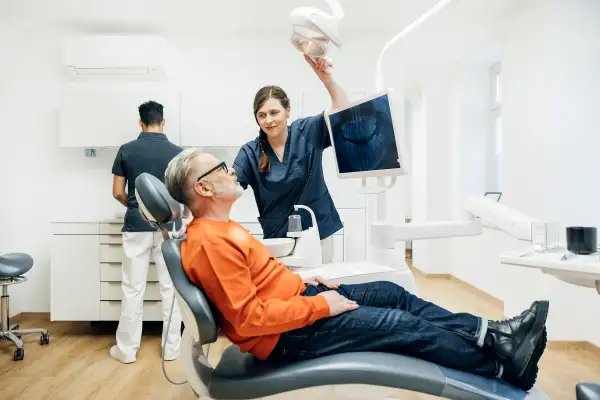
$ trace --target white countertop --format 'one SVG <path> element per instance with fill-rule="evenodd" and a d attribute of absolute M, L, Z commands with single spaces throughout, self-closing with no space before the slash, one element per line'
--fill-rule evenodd
<path fill-rule="evenodd" d="M 66 218 L 62 218 L 51 221 L 55 224 L 74 223 L 100 223 L 121 224 L 125 223 L 123 218 L 74 218 L 70 219 Z M 231 219 L 239 223 L 245 224 L 250 223 L 258 223 L 258 219 L 249 217 L 235 218 L 233 215 Z"/>
<path fill-rule="evenodd" d="M 104 223 L 119 224 L 123 224 L 124 222 L 123 218 L 71 218 L 73 219 L 67 218 L 62 218 L 51 221 L 55 224 L 70 223 Z"/>
<path fill-rule="evenodd" d="M 503 254 L 500 258 L 502 263 L 526 267 L 537 268 L 545 272 L 553 275 L 574 278 L 596 280 L 600 280 L 600 251 L 591 255 L 583 255 L 567 254 L 567 249 L 559 249 L 548 252 L 536 252 L 532 251 L 527 253 L 519 252 L 511 252 Z M 565 254 L 567 255 L 566 259 L 562 259 Z"/>

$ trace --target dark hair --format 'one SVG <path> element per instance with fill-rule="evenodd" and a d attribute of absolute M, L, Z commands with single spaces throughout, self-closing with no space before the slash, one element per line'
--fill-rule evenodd
<path fill-rule="evenodd" d="M 258 119 L 256 115 L 265 102 L 272 98 L 279 100 L 283 108 L 286 109 L 290 106 L 290 101 L 285 91 L 281 87 L 275 86 L 264 86 L 256 94 L 254 100 L 254 113 L 255 119 L 258 125 Z M 261 128 L 259 134 L 260 155 L 259 164 L 259 169 L 262 174 L 269 170 L 270 164 L 265 152 L 266 147 L 269 146 L 266 133 Z"/>
<path fill-rule="evenodd" d="M 138 108 L 140 119 L 144 125 L 149 126 L 156 125 L 160 125 L 163 119 L 163 105 L 154 101 L 147 101 L 139 106 Z"/>

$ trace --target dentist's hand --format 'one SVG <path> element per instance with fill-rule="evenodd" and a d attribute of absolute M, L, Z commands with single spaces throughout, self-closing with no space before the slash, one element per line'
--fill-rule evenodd
<path fill-rule="evenodd" d="M 330 289 L 338 289 L 340 285 L 326 282 L 324 279 L 318 276 L 314 276 L 316 277 L 312 277 L 304 279 L 303 282 L 306 284 L 315 286 L 322 285 Z"/>
<path fill-rule="evenodd" d="M 307 61 L 319 78 L 325 85 L 332 81 L 331 69 L 333 65 L 330 59 L 326 57 L 317 57 L 314 62 L 309 55 L 304 55 L 305 60 Z"/>
<path fill-rule="evenodd" d="M 354 301 L 350 300 L 343 296 L 336 291 L 332 290 L 330 291 L 323 292 L 317 295 L 325 298 L 329 306 L 330 310 L 330 316 L 335 316 L 341 314 L 345 312 L 355 310 L 360 306 Z"/>

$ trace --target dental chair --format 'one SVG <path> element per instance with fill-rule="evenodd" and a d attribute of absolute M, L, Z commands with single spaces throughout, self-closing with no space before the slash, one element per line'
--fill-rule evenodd
<path fill-rule="evenodd" d="M 9 253 L 0 255 L 0 285 L 2 288 L 2 295 L 0 301 L 0 340 L 9 340 L 15 343 L 17 347 L 14 353 L 14 361 L 24 360 L 24 351 L 21 336 L 27 334 L 40 333 L 40 345 L 49 344 L 49 335 L 46 329 L 39 328 L 31 329 L 19 329 L 19 325 L 9 325 L 9 303 L 8 286 L 25 282 L 27 279 L 24 275 L 33 267 L 33 259 L 30 255 L 21 253 Z"/>
<path fill-rule="evenodd" d="M 382 399 L 392 395 L 399 389 L 403 389 L 449 399 L 518 399 L 539 400 L 548 398 L 534 388 L 529 392 L 525 392 L 497 379 L 491 379 L 447 368 L 416 358 L 388 353 L 362 352 L 340 354 L 287 364 L 278 364 L 258 360 L 250 354 L 242 353 L 235 344 L 228 347 L 215 367 L 210 365 L 202 346 L 216 342 L 218 335 L 216 309 L 206 296 L 201 288 L 192 283 L 183 269 L 180 250 L 184 237 L 171 237 L 164 225 L 181 219 L 182 205 L 172 199 L 163 183 L 152 175 L 144 173 L 135 180 L 136 194 L 142 215 L 162 232 L 164 239 L 162 250 L 169 273 L 175 288 L 175 295 L 181 309 L 185 327 L 182 340 L 180 361 L 191 388 L 198 398 L 215 400 L 228 399 L 294 399 L 306 396 L 331 399 Z"/>
<path fill-rule="evenodd" d="M 576 400 L 600 400 L 600 383 L 583 382 L 576 384 Z"/>

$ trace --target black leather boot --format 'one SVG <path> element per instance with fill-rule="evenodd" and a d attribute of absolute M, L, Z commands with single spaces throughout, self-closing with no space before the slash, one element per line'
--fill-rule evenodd
<path fill-rule="evenodd" d="M 542 336 L 538 343 L 530 360 L 524 372 L 519 376 L 508 366 L 505 367 L 503 372 L 502 379 L 511 384 L 525 391 L 529 391 L 535 384 L 539 370 L 538 363 L 545 349 L 547 341 L 547 335 L 545 327 Z"/>
<path fill-rule="evenodd" d="M 489 321 L 488 328 L 484 343 L 484 347 L 493 351 L 498 357 L 500 362 L 517 378 L 523 375 L 539 342 L 543 335 L 549 307 L 549 301 L 535 301 L 527 310 L 523 311 L 520 315 L 505 321 Z"/>

